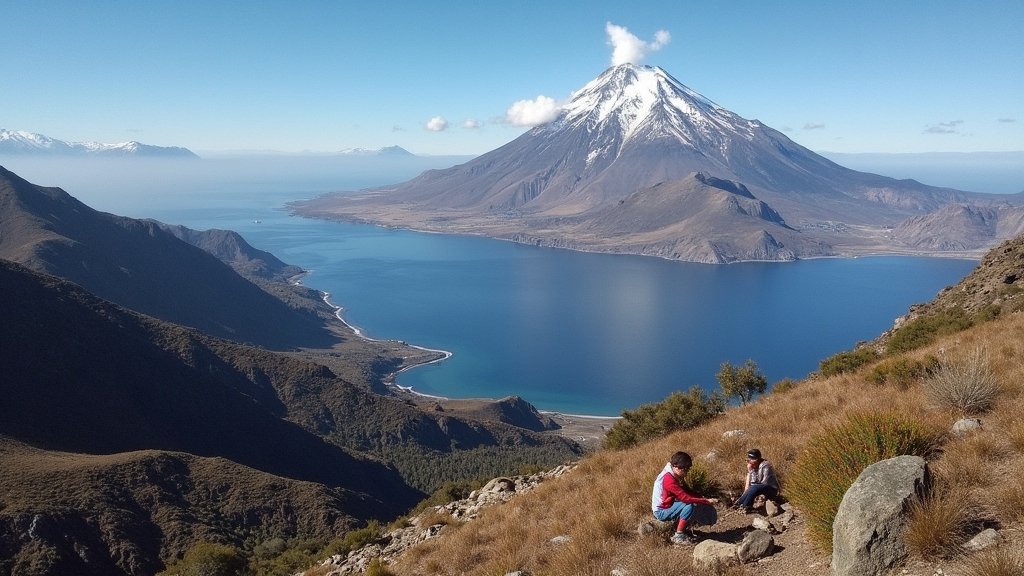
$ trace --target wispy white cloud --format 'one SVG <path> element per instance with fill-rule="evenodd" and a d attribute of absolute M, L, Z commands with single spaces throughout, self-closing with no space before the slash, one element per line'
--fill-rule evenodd
<path fill-rule="evenodd" d="M 823 129 L 827 126 L 823 123 L 819 123 L 809 122 L 804 125 L 803 130 L 816 130 Z"/>
<path fill-rule="evenodd" d="M 512 104 L 507 111 L 505 119 L 508 123 L 518 126 L 531 127 L 550 122 L 557 117 L 560 107 L 554 99 L 540 94 L 535 100 L 520 100 Z"/>
<path fill-rule="evenodd" d="M 1002 123 L 1015 123 L 1017 119 L 1013 118 L 999 118 L 998 117 L 997 122 Z"/>
<path fill-rule="evenodd" d="M 483 125 L 480 121 L 471 118 L 472 119 L 467 119 L 463 122 L 462 126 L 466 129 L 478 129 Z"/>
<path fill-rule="evenodd" d="M 930 125 L 925 128 L 924 133 L 929 134 L 954 134 L 959 132 L 959 126 L 964 122 L 961 120 L 953 120 L 955 121 L 941 122 L 937 124 Z"/>
<path fill-rule="evenodd" d="M 405 128 L 397 124 L 392 126 L 392 132 L 404 132 Z"/>
<path fill-rule="evenodd" d="M 438 132 L 446 130 L 448 126 L 448 121 L 442 116 L 434 116 L 425 124 L 425 128 L 430 131 Z"/>
<path fill-rule="evenodd" d="M 655 34 L 654 40 L 647 42 L 642 40 L 630 32 L 627 28 L 607 22 L 606 31 L 608 38 L 607 44 L 612 47 L 611 64 L 615 66 L 627 63 L 640 64 L 648 53 L 659 50 L 671 41 L 671 36 L 669 32 L 664 30 L 658 30 Z"/>

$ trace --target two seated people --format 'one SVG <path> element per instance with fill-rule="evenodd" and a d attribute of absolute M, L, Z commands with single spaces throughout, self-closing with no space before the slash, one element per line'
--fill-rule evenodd
<path fill-rule="evenodd" d="M 693 527 L 701 525 L 710 526 L 717 522 L 718 517 L 714 506 L 720 502 L 717 498 L 706 498 L 694 493 L 686 484 L 685 478 L 692 465 L 692 457 L 685 452 L 680 451 L 673 454 L 654 482 L 652 493 L 652 510 L 656 519 L 663 522 L 676 521 L 676 529 L 671 539 L 672 544 L 691 544 L 700 540 L 693 532 Z M 750 513 L 753 509 L 755 499 L 759 496 L 769 499 L 778 498 L 779 484 L 773 468 L 769 462 L 763 459 L 759 450 L 755 448 L 747 452 L 747 472 L 743 494 L 732 503 L 734 508 Z"/>

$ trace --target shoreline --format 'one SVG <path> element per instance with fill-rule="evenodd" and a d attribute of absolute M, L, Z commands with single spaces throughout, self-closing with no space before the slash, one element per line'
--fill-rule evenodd
<path fill-rule="evenodd" d="M 501 399 L 491 398 L 454 398 L 446 396 L 434 395 L 416 391 L 412 386 L 400 386 L 395 381 L 396 375 L 411 369 L 443 361 L 452 357 L 454 353 L 440 349 L 434 349 L 409 343 L 401 340 L 372 338 L 363 333 L 361 329 L 345 320 L 343 316 L 344 308 L 330 301 L 330 293 L 322 290 L 317 290 L 321 295 L 322 301 L 331 308 L 336 319 L 356 336 L 364 340 L 372 342 L 398 342 L 404 346 L 431 353 L 440 354 L 440 357 L 424 361 L 410 363 L 393 372 L 386 375 L 382 380 L 384 384 L 401 394 L 406 394 L 425 399 L 434 400 L 476 400 L 496 403 Z M 622 416 L 611 416 L 576 414 L 572 414 L 556 410 L 545 410 L 537 408 L 538 413 L 548 416 L 565 426 L 564 422 L 571 424 L 571 418 L 595 420 L 619 420 Z M 288 281 L 294 285 L 305 286 L 302 282 L 303 278 L 314 272 L 305 269 L 303 272 L 292 277 Z M 532 405 L 531 401 L 525 400 Z"/>
<path fill-rule="evenodd" d="M 541 248 L 564 250 L 581 253 L 645 257 L 677 262 L 707 265 L 724 265 L 750 263 L 784 264 L 808 260 L 829 259 L 855 259 L 869 257 L 889 257 L 934 258 L 979 261 L 986 252 L 997 245 L 998 241 L 989 247 L 954 251 L 943 251 L 921 250 L 910 247 L 890 246 L 856 246 L 844 245 L 842 250 L 832 254 L 809 255 L 786 260 L 776 259 L 747 259 L 741 258 L 720 262 L 711 262 L 671 257 L 639 251 L 622 250 L 613 246 L 606 247 L 592 246 L 574 246 L 560 245 L 548 238 L 519 239 L 491 234 L 485 229 L 432 229 L 418 227 L 412 224 L 387 222 L 381 220 L 346 214 L 309 213 L 294 207 L 290 207 L 290 214 L 304 218 L 345 223 L 369 225 L 391 230 L 403 230 L 420 233 L 484 238 L 516 244 Z"/>

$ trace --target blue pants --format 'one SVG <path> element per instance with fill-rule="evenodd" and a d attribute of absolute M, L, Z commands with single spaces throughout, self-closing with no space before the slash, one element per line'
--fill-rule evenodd
<path fill-rule="evenodd" d="M 682 502 L 676 501 L 669 508 L 654 510 L 654 517 L 660 521 L 680 520 L 685 520 L 689 527 L 700 525 L 712 526 L 717 522 L 717 512 L 713 506 L 706 504 L 686 504 Z"/>
<path fill-rule="evenodd" d="M 745 492 L 736 500 L 735 505 L 747 508 L 752 507 L 755 499 L 758 495 L 763 495 L 769 499 L 775 499 L 778 494 L 778 489 L 764 484 L 751 484 Z"/>

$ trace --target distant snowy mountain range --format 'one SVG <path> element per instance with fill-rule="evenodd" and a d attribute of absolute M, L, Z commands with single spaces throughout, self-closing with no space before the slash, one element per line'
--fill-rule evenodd
<path fill-rule="evenodd" d="M 31 132 L 0 129 L 0 154 L 35 155 L 57 156 L 61 155 L 78 156 L 129 157 L 198 158 L 192 151 L 182 147 L 166 147 L 143 144 L 136 141 L 131 141 L 114 144 L 107 144 L 95 142 L 68 142 Z"/>
<path fill-rule="evenodd" d="M 377 149 L 355 148 L 348 148 L 339 151 L 339 154 L 347 156 L 365 156 L 410 157 L 415 155 L 402 147 L 395 145 Z"/>

